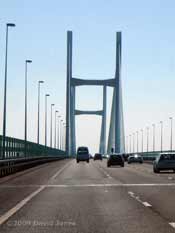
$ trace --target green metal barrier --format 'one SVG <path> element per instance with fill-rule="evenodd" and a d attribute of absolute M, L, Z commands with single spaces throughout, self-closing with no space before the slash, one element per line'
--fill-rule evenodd
<path fill-rule="evenodd" d="M 0 159 L 5 159 L 24 158 L 31 158 L 43 156 L 47 157 L 48 156 L 65 157 L 66 155 L 65 151 L 59 150 L 54 148 L 46 147 L 46 146 L 31 142 L 27 141 L 26 144 L 24 140 L 23 140 L 10 137 L 6 137 L 5 140 L 5 149 L 3 154 L 3 138 L 0 134 Z"/>
<path fill-rule="evenodd" d="M 0 177 L 8 175 L 12 173 L 18 172 L 44 163 L 48 163 L 49 162 L 67 158 L 65 151 L 59 150 L 54 148 L 46 147 L 46 146 L 31 142 L 28 141 L 26 142 L 23 140 L 10 137 L 6 137 L 5 140 L 5 148 L 3 148 L 3 138 L 0 134 Z"/>

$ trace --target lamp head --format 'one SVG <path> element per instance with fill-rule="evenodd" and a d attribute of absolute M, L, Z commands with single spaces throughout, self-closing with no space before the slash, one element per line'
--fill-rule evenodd
<path fill-rule="evenodd" d="M 7 23 L 7 25 L 6 23 L 7 27 L 13 27 L 17 26 L 13 23 Z"/>

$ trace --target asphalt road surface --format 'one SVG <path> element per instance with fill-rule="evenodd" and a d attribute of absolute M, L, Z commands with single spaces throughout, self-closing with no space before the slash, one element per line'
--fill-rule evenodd
<path fill-rule="evenodd" d="M 175 232 L 175 174 L 170 172 L 154 174 L 152 170 L 152 165 L 148 164 L 125 164 L 125 168 L 119 167 L 115 167 L 107 168 L 105 159 L 102 161 L 90 161 L 90 163 L 80 162 L 78 165 L 75 160 L 64 160 L 46 164 L 6 177 L 0 179 L 0 233 L 62 233 L 163 233 L 171 233 Z"/>

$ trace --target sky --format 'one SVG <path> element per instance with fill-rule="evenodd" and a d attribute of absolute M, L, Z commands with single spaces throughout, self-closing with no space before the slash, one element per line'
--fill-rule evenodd
<path fill-rule="evenodd" d="M 28 66 L 28 140 L 35 142 L 37 133 L 37 80 L 44 80 L 41 90 L 41 143 L 44 143 L 44 94 L 49 92 L 48 105 L 48 127 L 50 123 L 50 104 L 54 103 L 61 116 L 65 121 L 66 65 L 66 30 L 73 30 L 73 76 L 81 78 L 100 79 L 113 78 L 115 73 L 115 49 L 116 31 L 122 31 L 122 76 L 125 131 L 126 137 L 140 129 L 144 129 L 144 148 L 146 148 L 146 127 L 150 127 L 149 142 L 149 150 L 152 146 L 152 124 L 156 123 L 156 149 L 160 149 L 160 121 L 163 120 L 163 149 L 169 149 L 170 139 L 170 122 L 169 117 L 175 117 L 174 91 L 175 83 L 175 35 L 174 24 L 175 0 L 149 0 L 145 1 L 135 0 L 125 0 L 121 1 L 113 0 L 77 0 L 71 1 L 47 0 L 32 0 L 28 1 L 16 0 L 0 0 L 0 114 L 0 129 L 2 133 L 3 94 L 5 50 L 5 24 L 11 22 L 16 24 L 16 28 L 10 28 L 9 33 L 8 68 L 7 115 L 7 135 L 24 139 L 24 67 L 26 59 L 32 59 L 33 63 Z M 77 145 L 88 145 L 92 154 L 98 151 L 100 134 L 101 118 L 97 116 L 76 116 L 76 133 Z M 86 110 L 102 109 L 102 87 L 77 87 L 76 104 L 77 109 Z M 112 89 L 108 87 L 108 112 L 107 125 L 109 128 L 109 122 L 111 103 Z M 175 134 L 175 123 L 172 130 Z M 140 132 L 139 134 L 139 147 L 140 145 Z"/>

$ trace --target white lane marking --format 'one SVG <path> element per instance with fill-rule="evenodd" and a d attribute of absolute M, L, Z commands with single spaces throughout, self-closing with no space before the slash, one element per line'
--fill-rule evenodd
<path fill-rule="evenodd" d="M 146 207 L 151 207 L 153 205 L 151 205 L 147 202 L 143 202 L 142 204 Z"/>
<path fill-rule="evenodd" d="M 152 205 L 151 205 L 147 202 L 142 201 L 139 196 L 136 196 L 133 192 L 129 191 L 128 194 L 134 199 L 146 207 L 152 207 Z"/>
<path fill-rule="evenodd" d="M 1 216 L 0 217 L 0 225 L 1 225 L 6 221 L 13 215 L 18 211 L 27 203 L 34 197 L 38 194 L 44 189 L 48 186 L 46 185 L 39 185 L 39 187 L 36 191 L 32 192 L 31 194 L 21 201 L 15 206 L 8 211 L 4 214 Z M 66 168 L 67 168 L 71 161 L 69 163 L 64 166 L 51 177 L 50 179 L 54 179 Z M 15 185 L 17 186 L 12 186 L 16 188 L 17 187 L 38 187 L 37 185 Z M 11 186 L 5 186 L 8 187 L 13 187 Z M 0 187 L 4 187 L 2 186 L 0 185 Z"/>
<path fill-rule="evenodd" d="M 175 222 L 170 222 L 169 225 L 171 225 L 174 229 L 175 227 Z"/>
<path fill-rule="evenodd" d="M 175 183 L 170 183 L 152 184 L 120 184 L 116 183 L 100 184 L 90 183 L 92 184 L 48 184 L 44 185 L 40 184 L 36 185 L 0 185 L 0 189 L 7 188 L 25 188 L 30 187 L 28 188 L 35 187 L 47 187 L 64 188 L 75 187 L 79 188 L 88 187 L 155 187 L 165 187 L 170 186 L 174 187 L 175 185 Z"/>
<path fill-rule="evenodd" d="M 134 193 L 130 191 L 127 193 L 132 196 L 134 195 Z"/>
<path fill-rule="evenodd" d="M 18 211 L 27 203 L 39 193 L 45 188 L 45 186 L 41 186 L 41 187 L 32 193 L 23 200 L 19 202 L 19 203 L 4 214 L 0 217 L 0 225 L 1 225 L 6 221 L 13 215 Z"/>
<path fill-rule="evenodd" d="M 53 175 L 50 179 L 51 180 L 55 179 L 59 174 L 60 176 L 60 173 L 62 173 L 64 169 L 65 169 L 69 166 L 72 161 L 73 160 L 70 161 L 66 164 Z"/>
<path fill-rule="evenodd" d="M 172 180 L 174 178 L 172 177 L 168 177 L 169 180 Z"/>
<path fill-rule="evenodd" d="M 111 179 L 113 178 L 107 173 L 103 167 L 100 167 L 101 171 L 105 174 L 104 175 Z"/>

